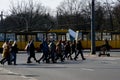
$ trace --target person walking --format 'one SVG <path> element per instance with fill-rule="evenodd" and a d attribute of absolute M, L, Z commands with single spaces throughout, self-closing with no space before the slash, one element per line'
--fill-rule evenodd
<path fill-rule="evenodd" d="M 65 46 L 65 50 L 64 61 L 66 57 L 68 59 L 69 57 L 72 61 L 71 53 L 71 50 L 70 43 L 71 42 L 67 41 Z"/>
<path fill-rule="evenodd" d="M 17 44 L 16 41 L 14 41 L 11 48 L 12 48 L 11 53 L 12 57 L 13 57 L 11 61 L 12 62 L 13 60 L 15 66 L 16 64 L 16 60 L 17 56 L 16 56 L 18 52 Z"/>
<path fill-rule="evenodd" d="M 27 63 L 32 63 L 31 60 L 32 57 L 37 63 L 37 60 L 35 56 L 35 47 L 32 39 L 28 44 L 27 51 L 29 55 L 27 61 Z"/>
<path fill-rule="evenodd" d="M 82 49 L 83 51 L 83 48 L 81 43 L 81 39 L 80 41 L 79 39 L 76 45 L 77 52 L 74 58 L 74 60 L 77 60 L 79 54 L 81 54 L 82 61 L 83 60 L 85 60 L 83 53 Z"/>
<path fill-rule="evenodd" d="M 56 43 L 55 45 L 54 41 L 55 40 L 51 41 L 49 45 L 50 57 L 51 58 L 53 63 L 56 63 L 55 59 L 56 51 Z"/>
<path fill-rule="evenodd" d="M 62 51 L 62 40 L 61 40 L 57 42 L 56 47 L 56 60 L 55 58 L 56 62 L 60 57 L 61 62 L 64 62 Z"/>
<path fill-rule="evenodd" d="M 47 63 L 51 62 L 49 60 L 49 49 L 47 39 L 45 39 L 42 43 L 42 48 L 43 56 L 38 60 L 40 61 L 42 59 L 46 61 L 46 63 Z"/>
<path fill-rule="evenodd" d="M 2 58 L 0 62 L 0 63 L 4 65 L 4 64 L 7 60 L 9 66 L 10 64 L 11 66 L 10 59 L 10 49 L 9 42 L 7 41 L 3 44 L 2 49 L 3 47 Z"/>
<path fill-rule="evenodd" d="M 46 63 L 50 63 L 50 60 L 49 59 L 52 58 L 53 63 L 56 61 L 54 60 L 54 54 L 53 51 L 55 50 L 52 47 L 54 46 L 51 46 L 52 43 L 54 45 L 54 42 L 50 42 L 50 44 L 48 45 L 48 40 L 46 39 L 43 40 L 43 42 L 40 44 L 40 47 L 42 52 L 43 53 L 42 56 L 40 57 L 40 59 L 38 59 L 38 63 L 40 63 L 41 60 L 43 60 L 43 62 L 46 61 Z M 54 47 L 55 47 L 55 46 Z"/>
<path fill-rule="evenodd" d="M 71 58 L 73 54 L 76 55 L 76 41 L 74 40 L 71 44 Z"/>

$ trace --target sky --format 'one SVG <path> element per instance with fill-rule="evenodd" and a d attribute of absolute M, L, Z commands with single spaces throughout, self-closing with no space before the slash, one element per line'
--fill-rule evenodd
<path fill-rule="evenodd" d="M 35 1 L 39 1 L 45 6 L 49 7 L 54 10 L 55 10 L 55 9 L 60 3 L 61 2 L 65 0 L 32 0 Z M 10 8 L 10 3 L 11 5 L 10 1 L 14 1 L 12 2 L 19 1 L 25 1 L 23 0 L 1 0 L 0 3 L 0 11 L 8 11 Z"/>
<path fill-rule="evenodd" d="M 40 1 L 44 4 L 43 5 L 50 7 L 51 9 L 55 9 L 60 3 L 61 2 L 65 0 L 42 0 Z"/>
<path fill-rule="evenodd" d="M 35 1 L 39 1 L 45 6 L 49 7 L 54 10 L 56 9 L 56 8 L 60 3 L 61 2 L 65 0 L 32 0 Z M 10 1 L 14 1 L 12 2 L 19 1 L 26 1 L 24 0 L 1 0 L 0 3 L 0 13 L 1 11 L 8 12 L 10 8 L 10 3 L 11 5 Z M 114 1 L 116 0 L 112 0 Z M 110 0 L 108 0 L 108 1 L 109 1 Z"/>

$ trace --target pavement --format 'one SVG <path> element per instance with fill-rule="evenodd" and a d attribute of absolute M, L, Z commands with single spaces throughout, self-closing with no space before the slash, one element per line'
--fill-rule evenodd
<path fill-rule="evenodd" d="M 27 79 L 23 76 L 17 73 L 15 73 L 11 71 L 6 69 L 7 68 L 1 67 L 0 68 L 0 80 L 29 80 Z M 31 78 L 31 80 L 32 80 L 32 79 Z"/>
<path fill-rule="evenodd" d="M 11 68 L 16 68 L 20 66 L 22 67 L 26 65 L 16 65 L 16 67 L 13 65 L 8 66 L 10 65 L 0 65 L 0 80 L 40 80 L 30 76 L 29 77 L 24 75 L 20 73 L 17 73 L 17 71 L 12 71 Z M 111 63 L 108 61 L 104 62 L 106 61 L 102 61 L 100 62 L 98 61 L 103 59 L 108 60 L 120 59 L 120 55 L 119 51 L 115 51 L 113 50 L 109 52 L 111 56 L 110 57 L 110 58 L 105 56 L 99 57 L 98 56 L 99 52 L 96 52 L 96 55 L 91 55 L 89 50 L 85 50 L 84 53 L 85 56 L 87 60 L 86 61 L 84 65 L 88 64 L 91 65 L 89 62 L 93 61 L 97 63 L 99 62 L 100 63 L 106 64 L 104 63 L 108 62 Z M 19 64 L 23 64 L 23 60 L 24 61 L 22 57 L 21 54 L 22 54 L 26 55 L 24 51 L 19 51 L 19 54 L 21 57 L 18 58 L 22 60 L 21 61 L 17 63 Z M 87 71 L 95 71 L 93 69 L 85 68 L 81 68 L 82 70 Z M 67 65 L 63 65 L 59 64 L 61 65 L 56 64 L 55 67 L 55 68 L 58 67 L 62 66 L 66 66 Z M 48 65 L 46 66 L 42 66 L 42 68 L 50 67 Z M 38 64 L 36 68 L 38 68 L 39 65 Z M 38 55 L 40 54 L 35 53 Z M 76 64 L 76 61 L 75 64 L 77 65 L 79 64 Z M 74 62 L 71 63 L 74 64 Z M 76 80 L 78 79 L 73 79 Z M 26 66 L 28 66 L 27 64 Z M 48 71 L 47 73 L 49 73 Z M 74 66 L 75 68 L 75 65 Z"/>

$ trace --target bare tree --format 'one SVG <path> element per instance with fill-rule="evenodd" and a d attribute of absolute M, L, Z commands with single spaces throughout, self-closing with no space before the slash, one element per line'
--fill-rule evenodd
<path fill-rule="evenodd" d="M 120 31 L 120 13 L 119 15 L 120 9 L 120 2 L 118 3 L 117 3 L 113 10 L 114 18 L 114 23 L 115 27 L 114 25 L 115 29 L 116 30 Z"/>
<path fill-rule="evenodd" d="M 62 26 L 65 28 L 79 29 L 86 30 L 90 30 L 91 22 L 91 4 L 90 0 L 87 0 L 86 2 L 82 0 L 81 1 L 79 0 L 64 0 L 66 1 L 62 2 L 60 6 L 59 5 L 57 9 L 58 13 L 58 23 L 61 29 L 61 25 Z M 96 19 L 95 17 L 96 30 L 101 30 L 99 29 L 103 26 L 104 18 L 104 11 L 105 11 L 103 6 L 102 6 L 100 2 L 96 1 L 95 10 L 96 15 L 95 13 L 95 15 Z"/>
<path fill-rule="evenodd" d="M 79 27 L 77 26 L 83 25 L 78 22 L 80 22 L 79 19 L 81 18 L 82 20 L 81 11 L 83 4 L 80 0 L 65 0 L 62 2 L 61 3 L 57 8 L 57 10 L 58 16 L 57 14 L 58 20 L 58 24 L 60 28 L 69 28 L 76 29 Z M 81 23 L 83 23 L 82 21 Z"/>
<path fill-rule="evenodd" d="M 10 21 L 6 23 L 9 23 L 5 25 L 11 27 L 12 27 L 13 24 L 15 29 L 16 26 L 16 29 L 20 29 L 22 27 L 23 30 L 28 30 L 26 31 L 31 30 L 39 30 L 37 29 L 44 30 L 48 30 L 50 25 L 51 27 L 52 25 L 52 18 L 49 14 L 49 9 L 44 6 L 39 2 L 35 3 L 34 0 L 30 0 L 26 1 L 25 0 L 20 2 L 18 1 L 16 6 L 16 3 L 11 2 L 11 6 L 10 9 L 11 15 L 6 18 L 6 21 Z M 49 26 L 46 27 L 42 27 L 46 24 Z"/>

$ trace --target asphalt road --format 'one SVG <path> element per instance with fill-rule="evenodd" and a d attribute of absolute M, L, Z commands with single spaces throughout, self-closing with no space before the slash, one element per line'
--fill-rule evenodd
<path fill-rule="evenodd" d="M 42 62 L 39 64 L 32 60 L 34 62 L 30 64 L 27 64 L 26 62 L 27 56 L 28 55 L 23 52 L 20 52 L 20 54 L 17 54 L 17 64 L 19 65 L 10 65 L 4 64 L 6 65 L 0 65 L 0 80 L 119 80 L 120 78 L 120 52 L 111 52 L 111 57 L 101 56 L 103 57 L 98 57 L 96 53 L 96 55 L 92 55 L 88 54 L 90 52 L 86 51 L 85 54 L 86 59 L 85 61 L 81 60 L 81 58 L 79 55 L 79 59 L 77 61 L 71 60 L 65 60 L 67 61 L 60 63 L 62 62 L 54 63 L 56 64 L 51 63 L 47 64 Z M 36 54 L 37 59 L 42 55 L 39 53 Z M 1 54 L 0 56 L 1 58 Z"/>

